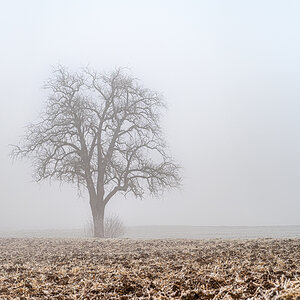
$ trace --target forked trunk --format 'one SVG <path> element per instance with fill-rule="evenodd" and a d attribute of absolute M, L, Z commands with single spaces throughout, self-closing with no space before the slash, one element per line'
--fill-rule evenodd
<path fill-rule="evenodd" d="M 104 216 L 105 206 L 98 200 L 94 201 L 91 201 L 91 207 L 93 219 L 93 225 L 94 233 L 93 231 L 94 237 L 104 238 Z"/>

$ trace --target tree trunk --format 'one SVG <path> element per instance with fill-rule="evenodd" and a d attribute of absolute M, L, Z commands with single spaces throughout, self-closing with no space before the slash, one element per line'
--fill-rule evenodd
<path fill-rule="evenodd" d="M 104 216 L 105 206 L 101 201 L 94 199 L 90 202 L 92 211 L 93 221 L 94 237 L 104 238 Z"/>

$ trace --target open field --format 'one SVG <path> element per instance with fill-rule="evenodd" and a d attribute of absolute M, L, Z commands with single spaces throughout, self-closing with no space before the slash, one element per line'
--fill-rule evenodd
<path fill-rule="evenodd" d="M 126 227 L 124 238 L 137 239 L 176 239 L 180 238 L 189 239 L 214 239 L 218 238 L 225 239 L 242 239 L 265 238 L 300 238 L 300 225 L 284 226 L 182 226 L 178 225 L 164 226 L 155 226 L 132 226 Z M 6 237 L 27 238 L 31 237 L 42 238 L 84 238 L 91 234 L 84 229 L 53 229 L 51 230 L 16 230 L 0 231 L 0 237 Z"/>
<path fill-rule="evenodd" d="M 114 240 L 80 239 L 25 239 L 3 238 L 0 241 L 0 299 L 152 299 L 255 299 L 300 299 L 300 239 L 264 239 L 242 240 Z"/>

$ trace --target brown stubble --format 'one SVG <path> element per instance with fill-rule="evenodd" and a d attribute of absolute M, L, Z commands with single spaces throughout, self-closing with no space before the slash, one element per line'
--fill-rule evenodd
<path fill-rule="evenodd" d="M 0 299 L 173 299 L 245 299 L 249 298 L 260 299 L 300 299 L 300 239 L 213 240 L 125 240 L 71 239 L 0 239 Z"/>

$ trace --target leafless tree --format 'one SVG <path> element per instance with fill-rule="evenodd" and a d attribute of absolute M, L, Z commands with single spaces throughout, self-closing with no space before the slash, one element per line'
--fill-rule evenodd
<path fill-rule="evenodd" d="M 79 189 L 87 189 L 94 223 L 94 236 L 99 237 L 104 237 L 104 219 L 105 205 L 118 193 L 131 194 L 142 199 L 146 191 L 156 195 L 166 188 L 176 187 L 180 184 L 179 167 L 168 154 L 160 125 L 160 113 L 164 104 L 159 94 L 141 86 L 138 80 L 126 74 L 122 69 L 118 69 L 108 74 L 101 74 L 95 71 L 85 70 L 79 73 L 73 73 L 62 67 L 58 67 L 48 81 L 45 86 L 50 92 L 39 121 L 28 126 L 25 134 L 19 144 L 13 148 L 12 155 L 17 158 L 28 157 L 32 162 L 36 181 L 48 179 L 57 179 L 61 181 L 76 183 Z"/>

